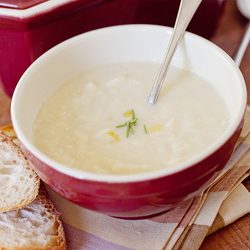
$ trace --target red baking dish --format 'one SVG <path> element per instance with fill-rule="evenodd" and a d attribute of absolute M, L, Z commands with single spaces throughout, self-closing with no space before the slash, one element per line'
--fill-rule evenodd
<path fill-rule="evenodd" d="M 5 0 L 0 3 L 0 44 L 0 81 L 6 93 L 11 97 L 18 81 L 30 64 L 46 51 L 61 42 L 69 38 L 88 31 L 104 27 L 125 24 L 140 23 L 165 25 L 166 26 L 173 26 L 177 13 L 180 0 L 48 0 Z M 223 8 L 224 0 L 203 0 L 187 30 L 209 39 L 215 30 Z"/>
<path fill-rule="evenodd" d="M 25 9 L 38 4 L 44 2 L 48 0 L 2 0 L 0 3 L 0 7 L 4 7 L 20 9 Z"/>

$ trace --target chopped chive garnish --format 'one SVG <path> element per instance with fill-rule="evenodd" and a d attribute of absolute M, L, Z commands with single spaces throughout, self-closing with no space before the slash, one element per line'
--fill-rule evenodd
<path fill-rule="evenodd" d="M 116 128 L 127 126 L 127 123 L 124 124 L 116 126 Z"/>
<path fill-rule="evenodd" d="M 129 137 L 129 133 L 135 134 L 134 133 L 134 129 L 133 131 L 132 125 L 136 126 L 136 123 L 139 118 L 135 117 L 135 114 L 133 108 L 131 111 L 132 116 L 132 120 L 120 125 L 117 125 L 116 128 L 125 127 L 126 127 L 126 135 L 127 139 Z M 147 135 L 147 131 L 146 126 L 147 125 L 143 124 L 144 130 Z"/>
<path fill-rule="evenodd" d="M 132 120 L 135 120 L 135 114 L 133 109 L 131 110 L 132 116 Z M 134 123 L 135 127 L 136 125 L 136 120 Z"/>
<path fill-rule="evenodd" d="M 134 133 L 134 131 L 130 125 L 130 131 L 133 135 Z"/>
<path fill-rule="evenodd" d="M 133 122 L 136 127 L 136 121 L 140 118 L 136 118 L 134 119 L 129 123 L 133 124 Z"/>
<path fill-rule="evenodd" d="M 129 136 L 130 126 L 130 122 L 128 121 L 127 120 L 126 127 L 126 133 L 127 139 Z"/>
<path fill-rule="evenodd" d="M 147 135 L 147 131 L 146 126 L 147 125 L 143 124 L 144 130 Z"/>

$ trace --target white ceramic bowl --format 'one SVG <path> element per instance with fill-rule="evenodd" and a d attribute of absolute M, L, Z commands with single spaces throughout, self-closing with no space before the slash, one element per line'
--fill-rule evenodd
<path fill-rule="evenodd" d="M 23 150 L 27 157 L 33 164 L 35 169 L 41 178 L 53 189 L 65 198 L 84 207 L 113 216 L 130 218 L 150 216 L 167 210 L 186 200 L 195 196 L 216 178 L 232 154 L 243 125 L 243 118 L 246 106 L 246 89 L 244 80 L 240 71 L 231 58 L 217 46 L 206 40 L 190 33 L 186 33 L 175 54 L 172 63 L 201 71 L 214 82 L 219 83 L 216 87 L 226 101 L 231 115 L 230 126 L 221 137 L 202 153 L 187 161 L 173 167 L 146 173 L 130 175 L 105 175 L 89 173 L 73 169 L 56 162 L 45 155 L 34 146 L 32 136 L 32 125 L 39 109 L 45 99 L 63 83 L 86 70 L 101 64 L 135 60 L 162 62 L 173 28 L 149 25 L 125 25 L 101 29 L 82 34 L 66 41 L 56 46 L 44 54 L 31 65 L 21 78 L 14 92 L 11 108 L 12 122 L 21 144 Z"/>

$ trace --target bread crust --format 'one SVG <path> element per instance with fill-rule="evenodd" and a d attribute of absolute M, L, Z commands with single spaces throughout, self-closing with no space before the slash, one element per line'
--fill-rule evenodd
<path fill-rule="evenodd" d="M 8 205 L 6 204 L 1 204 L 0 202 L 0 212 L 4 212 L 10 210 L 24 207 L 35 199 L 38 193 L 40 184 L 40 179 L 35 172 L 23 153 L 17 145 L 13 142 L 11 138 L 7 136 L 4 132 L 0 131 L 0 144 L 6 146 L 11 154 L 17 156 L 20 161 L 23 168 L 23 172 L 24 170 L 30 175 L 33 180 L 33 184 L 31 188 L 32 190 L 33 191 L 28 194 L 30 195 L 18 203 L 17 204 L 14 200 L 13 203 Z M 1 171 L 1 166 L 0 169 Z"/>
<path fill-rule="evenodd" d="M 3 131 L 10 139 L 11 137 L 12 142 L 14 142 L 20 149 L 20 144 L 15 132 L 12 124 L 9 124 L 3 127 L 1 127 L 1 131 Z"/>

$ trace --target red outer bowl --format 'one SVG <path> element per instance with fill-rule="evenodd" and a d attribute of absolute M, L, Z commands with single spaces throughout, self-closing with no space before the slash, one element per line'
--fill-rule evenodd
<path fill-rule="evenodd" d="M 206 72 L 212 79 L 217 79 L 214 83 L 227 102 L 231 116 L 231 121 L 229 127 L 221 137 L 205 151 L 189 160 L 172 167 L 147 173 L 131 175 L 100 175 L 73 169 L 58 163 L 46 156 L 33 145 L 32 126 L 37 113 L 44 99 L 68 79 L 100 64 L 130 60 L 160 60 L 166 50 L 167 42 L 170 38 L 172 29 L 167 27 L 150 25 L 123 25 L 89 32 L 68 40 L 60 44 L 44 54 L 33 63 L 21 78 L 17 86 L 12 99 L 11 112 L 13 125 L 21 144 L 22 149 L 43 181 L 64 198 L 88 209 L 119 218 L 143 218 L 161 213 L 197 195 L 213 181 L 220 173 L 230 158 L 235 148 L 236 143 L 241 133 L 246 105 L 246 88 L 243 76 L 231 58 L 217 46 L 206 40 L 193 34 L 186 33 L 173 58 L 173 63 L 184 62 L 185 66 L 189 65 L 191 69 L 195 69 L 192 63 L 199 66 L 199 70 Z"/>
<path fill-rule="evenodd" d="M 225 166 L 234 150 L 237 141 L 240 135 L 243 125 L 243 117 L 242 122 L 230 139 L 214 153 L 200 162 L 182 171 L 166 176 L 160 178 L 128 183 L 110 183 L 79 179 L 69 176 L 50 167 L 36 157 L 21 143 L 21 148 L 34 167 L 41 179 L 60 195 L 70 201 L 91 210 L 107 214 L 111 216 L 123 218 L 142 218 L 161 213 L 174 207 L 183 201 L 190 199 L 201 192 L 204 188 L 214 180 Z"/>

